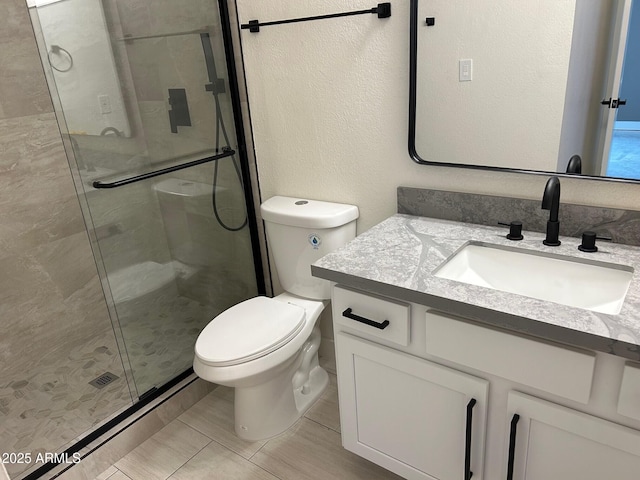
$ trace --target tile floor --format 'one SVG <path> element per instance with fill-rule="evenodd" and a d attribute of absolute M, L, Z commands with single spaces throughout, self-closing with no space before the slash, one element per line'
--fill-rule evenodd
<path fill-rule="evenodd" d="M 93 428 L 132 405 L 138 394 L 129 390 L 122 363 L 111 326 L 55 359 L 46 357 L 32 369 L 21 373 L 20 377 L 7 379 L 0 377 L 0 444 L 16 452 L 29 452 L 35 457 L 38 453 L 62 451 Z M 200 330 L 220 310 L 183 297 L 177 297 L 150 307 L 146 304 L 144 313 L 133 316 L 124 314 L 121 320 L 123 333 L 136 384 L 140 394 L 178 375 L 190 367 L 193 357 L 193 346 Z M 120 377 L 101 390 L 88 383 L 105 372 L 111 372 Z M 13 464 L 7 468 L 12 476 L 25 472 L 27 465 Z"/>
<path fill-rule="evenodd" d="M 173 480 L 224 479 L 252 480 L 355 479 L 397 479 L 401 478 L 384 469 L 343 449 L 341 445 L 336 376 L 330 373 L 331 382 L 325 393 L 296 424 L 280 435 L 266 441 L 248 442 L 237 438 L 233 431 L 233 390 L 225 387 L 219 387 L 156 434 L 140 445 L 96 478 L 96 480 L 138 480 L 169 479 Z"/>
<path fill-rule="evenodd" d="M 613 138 L 607 171 L 607 176 L 612 177 L 632 179 L 640 179 L 640 130 L 619 130 L 615 129 L 613 134 Z"/>
<path fill-rule="evenodd" d="M 137 396 L 155 385 L 160 384 L 190 368 L 193 356 L 193 346 L 200 331 L 207 322 L 221 310 L 215 306 L 205 305 L 184 297 L 178 297 L 144 306 L 143 311 L 122 312 L 121 325 L 138 392 L 131 392 L 125 377 L 123 364 L 110 326 L 54 360 L 47 356 L 32 369 L 22 372 L 19 377 L 4 378 L 0 375 L 0 444 L 16 452 L 29 452 L 35 457 L 38 453 L 62 451 L 97 425 L 132 405 Z M 98 389 L 87 383 L 105 372 L 114 373 L 118 378 L 103 389 Z M 14 464 L 6 466 L 12 476 L 23 474 L 30 465 Z"/>

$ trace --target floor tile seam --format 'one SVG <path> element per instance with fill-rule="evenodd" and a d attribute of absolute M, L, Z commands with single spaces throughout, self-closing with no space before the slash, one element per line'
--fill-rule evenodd
<path fill-rule="evenodd" d="M 203 449 L 207 447 L 213 440 L 208 436 L 189 425 L 176 418 L 174 421 L 178 421 L 188 428 L 195 431 L 203 436 L 208 441 L 200 448 L 186 460 L 176 469 L 171 472 L 168 476 L 163 479 L 166 480 L 174 474 L 177 470 L 181 468 Z M 112 465 L 119 470 L 128 477 L 133 478 L 124 470 L 117 466 L 118 461 L 119 462 L 135 450 L 135 448 L 128 453 Z M 151 440 L 158 432 L 153 435 L 136 447 L 137 448 L 141 445 L 147 441 Z M 169 422 L 165 427 L 171 424 Z"/>
<path fill-rule="evenodd" d="M 196 427 L 196 426 L 190 424 L 183 420 L 182 420 L 179 415 L 175 420 L 180 422 L 184 425 L 194 430 L 203 435 L 211 441 L 216 441 L 216 439 L 212 438 L 212 437 Z M 221 442 L 216 442 L 219 443 Z"/>
<path fill-rule="evenodd" d="M 316 424 L 326 428 L 332 431 L 341 435 L 341 431 L 337 430 L 336 429 L 317 420 L 310 418 L 305 415 L 304 418 Z"/>
<path fill-rule="evenodd" d="M 188 459 L 181 465 L 168 475 L 164 480 L 168 480 L 169 479 L 188 463 L 203 450 L 209 446 L 215 440 L 213 440 L 208 437 L 210 441 L 208 442 Z"/>
<path fill-rule="evenodd" d="M 264 446 L 259 449 L 259 450 L 252 455 L 250 459 L 246 460 L 249 462 L 253 465 L 258 468 L 277 479 L 281 480 L 285 480 L 274 472 L 270 471 L 268 468 L 253 461 L 253 459 L 258 452 L 261 451 Z M 287 464 L 287 467 L 292 467 L 291 465 Z M 265 445 L 268 443 L 266 441 Z"/>
<path fill-rule="evenodd" d="M 263 467 L 250 460 L 253 458 L 257 452 L 261 450 L 267 442 L 263 445 L 253 454 L 248 458 L 224 444 L 219 441 L 215 439 L 211 439 L 211 440 L 203 449 L 210 445 L 214 443 L 226 450 L 239 457 L 244 461 L 249 463 L 257 467 L 276 478 L 279 480 L 285 480 L 273 473 L 267 470 Z M 173 472 L 167 480 L 168 480 L 177 472 Z M 181 468 L 185 465 L 183 465 L 179 468 Z M 185 462 L 185 464 L 189 462 Z"/>
<path fill-rule="evenodd" d="M 161 479 L 155 479 L 158 480 L 166 480 L 173 476 L 177 471 L 183 467 L 198 454 L 205 448 L 210 445 L 213 440 L 209 439 L 209 440 L 204 446 L 199 449 L 180 465 L 176 468 L 172 470 L 169 474 L 165 476 Z M 129 475 L 126 470 L 124 470 L 116 466 L 116 464 L 113 464 L 114 467 L 129 478 L 133 480 L 134 476 Z M 116 472 L 110 476 L 106 479 L 111 478 Z"/>
<path fill-rule="evenodd" d="M 276 436 L 269 438 L 263 445 L 262 444 L 258 450 L 257 450 L 247 458 L 247 460 L 252 461 L 252 458 L 259 452 L 273 439 L 279 437 L 279 435 L 276 435 Z"/>
<path fill-rule="evenodd" d="M 250 456 L 247 460 L 251 461 L 254 456 L 259 452 L 268 444 L 273 440 L 277 439 L 284 435 L 292 429 L 296 427 L 302 420 L 306 418 L 303 414 L 301 417 L 297 419 L 294 423 L 285 430 L 282 432 L 269 438 L 259 449 Z"/>
<path fill-rule="evenodd" d="M 282 433 L 270 438 L 267 442 L 258 449 L 248 460 L 250 462 L 257 467 L 263 470 L 269 474 L 281 480 L 284 480 L 275 473 L 271 471 L 266 467 L 255 462 L 254 459 L 257 454 L 262 451 L 264 447 L 272 441 L 284 435 L 296 426 L 301 422 L 305 420 L 314 421 L 309 419 L 303 414 L 295 423 Z M 280 459 L 287 467 L 295 470 L 295 465 Z M 320 425 L 331 430 L 333 430 L 323 425 Z M 270 454 L 265 453 L 266 457 Z M 319 422 L 313 422 L 317 424 Z"/>
<path fill-rule="evenodd" d="M 189 424 L 179 418 L 176 419 L 176 420 L 193 429 L 199 433 L 203 435 L 211 441 L 206 445 L 208 446 L 212 441 L 219 445 L 244 459 L 248 461 L 256 452 L 248 457 L 245 456 L 226 445 L 219 440 L 208 435 L 192 425 Z M 258 451 L 260 451 L 264 446 L 263 444 Z"/>
<path fill-rule="evenodd" d="M 123 471 L 113 465 L 116 471 L 111 474 L 110 476 L 103 480 L 108 480 L 112 478 L 117 474 L 119 473 L 123 475 L 128 479 L 130 479 L 132 478 Z"/>

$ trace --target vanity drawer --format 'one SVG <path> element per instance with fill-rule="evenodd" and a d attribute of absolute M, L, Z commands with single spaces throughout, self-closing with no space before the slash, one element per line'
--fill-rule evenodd
<path fill-rule="evenodd" d="M 636 364 L 627 363 L 624 368 L 622 381 L 618 403 L 617 412 L 624 416 L 640 420 L 640 365 Z"/>
<path fill-rule="evenodd" d="M 384 339 L 402 346 L 408 346 L 410 338 L 410 308 L 409 304 L 370 294 L 364 294 L 344 287 L 334 286 L 332 295 L 334 323 L 338 326 L 343 326 L 353 331 L 361 332 L 371 336 Z"/>
<path fill-rule="evenodd" d="M 427 353 L 526 385 L 585 404 L 589 401 L 592 384 L 595 361 L 595 356 L 590 352 L 580 351 L 563 346 L 558 346 L 470 323 L 430 309 L 426 314 L 426 347 Z"/>

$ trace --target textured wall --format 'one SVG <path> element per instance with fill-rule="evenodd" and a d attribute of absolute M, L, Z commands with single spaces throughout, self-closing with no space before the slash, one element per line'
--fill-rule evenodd
<path fill-rule="evenodd" d="M 380 21 L 374 14 L 268 27 L 256 34 L 242 30 L 243 49 L 262 198 L 278 194 L 357 204 L 362 212 L 357 228 L 361 232 L 396 212 L 396 187 L 400 185 L 537 199 L 541 197 L 547 177 L 416 165 L 407 154 L 409 0 L 396 0 L 392 2 L 392 17 Z M 289 0 L 238 0 L 240 23 L 254 19 L 265 21 L 369 8 L 374 5 L 364 0 L 311 2 L 296 2 Z M 634 209 L 640 209 L 640 186 L 600 181 L 562 179 L 562 199 L 572 203 Z"/>

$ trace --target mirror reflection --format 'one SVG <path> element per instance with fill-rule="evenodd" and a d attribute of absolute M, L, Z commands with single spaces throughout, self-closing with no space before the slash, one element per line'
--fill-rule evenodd
<path fill-rule="evenodd" d="M 412 104 L 410 122 L 410 152 L 416 162 L 543 172 L 566 173 L 640 181 L 640 9 L 640 3 L 629 0 L 541 0 L 520 3 L 507 0 L 434 0 L 426 1 L 411 0 L 411 17 Z"/>
<path fill-rule="evenodd" d="M 47 46 L 46 60 L 50 66 L 61 102 L 65 107 L 65 120 L 70 133 L 81 135 L 113 135 L 127 137 L 131 136 L 131 129 L 126 110 L 102 5 L 100 0 L 41 0 L 37 3 L 39 20 Z"/>

